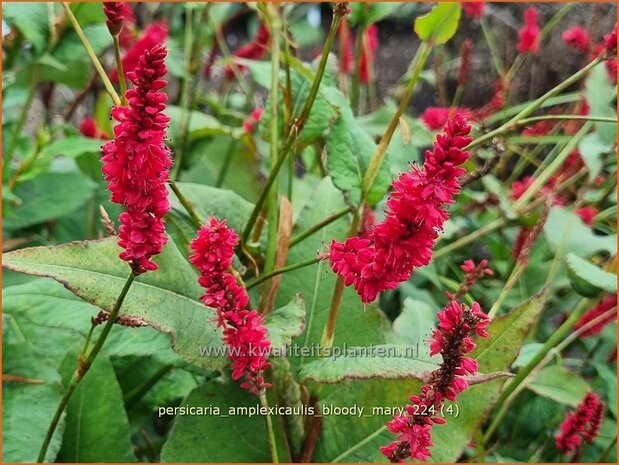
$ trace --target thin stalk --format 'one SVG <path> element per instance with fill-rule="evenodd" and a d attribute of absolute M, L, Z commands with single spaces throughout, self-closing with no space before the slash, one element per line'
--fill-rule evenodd
<path fill-rule="evenodd" d="M 513 130 L 519 121 L 526 118 L 540 108 L 541 108 L 544 102 L 570 86 L 582 78 L 594 67 L 600 63 L 604 58 L 598 57 L 590 62 L 584 67 L 537 99 L 526 105 L 522 110 L 509 120 L 497 128 L 479 137 L 471 142 L 465 149 L 470 150 L 494 138 L 494 137 L 503 135 Z"/>
<path fill-rule="evenodd" d="M 125 104 L 127 103 L 126 96 L 125 96 L 127 88 L 126 84 L 126 80 L 123 68 L 121 54 L 119 36 L 118 34 L 113 35 L 113 39 L 115 58 L 116 65 L 118 78 L 120 89 L 120 95 L 122 103 Z"/>
<path fill-rule="evenodd" d="M 171 178 L 168 182 L 171 189 L 178 199 L 181 204 L 184 208 L 188 214 L 195 228 L 198 229 L 200 228 L 202 224 L 200 218 L 197 214 L 193 206 L 185 197 L 181 192 L 177 185 Z"/>
<path fill-rule="evenodd" d="M 268 442 L 272 460 L 272 463 L 279 463 L 278 453 L 276 444 L 275 439 L 275 435 L 271 416 L 267 413 L 265 416 L 267 431 Z M 262 392 L 259 397 L 262 409 L 268 409 L 268 403 L 265 392 Z"/>
<path fill-rule="evenodd" d="M 320 262 L 321 258 L 317 257 L 312 258 L 302 262 L 296 263 L 279 268 L 273 270 L 269 272 L 263 274 L 253 280 L 249 281 L 246 285 L 246 289 L 248 290 L 265 281 L 275 276 L 291 271 L 305 267 L 310 266 L 316 263 Z"/>
<path fill-rule="evenodd" d="M 179 143 L 175 151 L 174 167 L 170 176 L 172 180 L 176 181 L 180 173 L 182 167 L 183 157 L 187 147 L 189 122 L 191 114 L 190 107 L 191 98 L 189 94 L 189 84 L 192 79 L 191 70 L 193 39 L 193 31 L 192 8 L 186 5 L 186 11 L 184 41 L 184 46 L 185 74 L 182 80 L 181 87 L 181 115 L 179 135 Z"/>
<path fill-rule="evenodd" d="M 582 127 L 570 140 L 551 163 L 535 179 L 531 185 L 519 199 L 514 202 L 513 209 L 517 211 L 525 205 L 547 182 L 550 178 L 561 166 L 592 126 L 592 122 L 586 122 Z"/>
<path fill-rule="evenodd" d="M 433 259 L 435 260 L 446 254 L 447 254 L 476 240 L 481 237 L 502 227 L 507 225 L 507 220 L 504 218 L 498 218 L 485 226 L 472 232 L 449 244 L 435 251 Z"/>
<path fill-rule="evenodd" d="M 129 411 L 159 380 L 173 369 L 175 365 L 167 364 L 162 366 L 151 376 L 133 390 L 129 391 L 124 398 L 124 404 Z"/>
<path fill-rule="evenodd" d="M 297 235 L 293 237 L 290 242 L 289 248 L 293 247 L 324 227 L 340 218 L 345 215 L 351 212 L 351 208 L 346 208 L 326 218 L 318 223 L 303 231 Z"/>
<path fill-rule="evenodd" d="M 531 123 L 544 120 L 577 120 L 595 122 L 601 122 L 612 123 L 617 124 L 618 121 L 617 118 L 613 118 L 597 116 L 569 115 L 544 115 L 524 119 L 518 122 L 518 126 L 525 126 Z"/>
<path fill-rule="evenodd" d="M 8 178 L 8 176 L 10 165 L 19 141 L 19 137 L 22 131 L 28 116 L 29 111 L 35 96 L 38 82 L 38 80 L 33 76 L 31 80 L 26 100 L 23 106 L 16 126 L 12 136 L 10 144 L 3 156 L 2 169 L 2 176 L 3 180 Z"/>
<path fill-rule="evenodd" d="M 68 17 L 83 45 L 88 55 L 104 85 L 108 93 L 116 106 L 121 106 L 122 104 L 121 100 L 105 71 L 91 45 L 84 33 L 79 23 L 70 8 L 69 3 L 63 2 L 62 4 Z"/>
<path fill-rule="evenodd" d="M 271 103 L 270 113 L 270 154 L 269 159 L 270 171 L 273 172 L 278 160 L 279 142 L 279 128 L 278 124 L 279 102 L 278 96 L 280 83 L 279 74 L 280 37 L 281 25 L 278 8 L 274 5 L 266 5 L 263 10 L 270 30 L 271 66 L 270 99 Z M 266 208 L 267 212 L 267 241 L 263 271 L 268 275 L 275 267 L 278 243 L 279 210 L 278 199 L 278 190 L 277 185 L 268 192 Z M 269 282 L 264 295 L 268 294 L 271 286 Z M 267 301 L 261 299 L 261 303 Z"/>
<path fill-rule="evenodd" d="M 321 59 L 309 93 L 299 117 L 292 126 L 288 134 L 282 151 L 276 163 L 271 170 L 260 195 L 250 216 L 242 235 L 242 244 L 246 242 L 250 235 L 254 225 L 264 205 L 264 203 L 277 176 L 289 153 L 294 145 L 296 138 L 303 128 L 306 122 L 318 92 L 328 59 L 328 56 L 335 38 L 341 19 L 346 11 L 336 5 L 330 29 L 322 51 Z"/>
<path fill-rule="evenodd" d="M 496 40 L 491 30 L 483 16 L 480 19 L 480 23 L 483 34 L 487 45 L 488 45 L 495 70 L 501 78 L 505 76 L 505 68 L 501 60 L 500 55 L 496 47 Z"/>
<path fill-rule="evenodd" d="M 355 111 L 358 107 L 359 97 L 360 83 L 359 79 L 360 71 L 360 65 L 361 55 L 363 48 L 363 37 L 365 34 L 365 26 L 361 26 L 357 32 L 356 44 L 355 45 L 354 67 L 353 72 L 351 83 L 351 108 Z"/>
<path fill-rule="evenodd" d="M 89 370 L 104 344 L 119 314 L 120 309 L 129 290 L 133 282 L 137 275 L 131 272 L 125 283 L 121 292 L 111 312 L 109 317 L 92 349 L 86 358 L 82 357 L 79 359 L 78 366 L 72 377 L 69 385 L 56 411 L 38 454 L 37 463 L 44 462 L 51 440 L 58 425 L 62 415 L 72 395 L 79 383 Z"/>
<path fill-rule="evenodd" d="M 599 463 L 604 463 L 614 448 L 616 448 L 617 441 L 617 437 L 615 436 L 604 451 L 602 453 L 597 461 Z"/>

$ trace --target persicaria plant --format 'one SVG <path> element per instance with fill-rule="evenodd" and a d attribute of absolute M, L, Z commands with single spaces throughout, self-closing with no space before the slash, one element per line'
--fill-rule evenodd
<path fill-rule="evenodd" d="M 3 461 L 8 462 L 348 463 L 353 462 L 616 462 L 617 45 L 615 4 L 459 3 L 88 3 L 10 3 L 3 3 Z"/>

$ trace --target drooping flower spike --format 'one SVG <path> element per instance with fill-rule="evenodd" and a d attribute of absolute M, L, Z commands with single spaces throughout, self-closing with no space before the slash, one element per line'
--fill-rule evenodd
<path fill-rule="evenodd" d="M 430 356 L 441 354 L 443 360 L 439 368 L 430 374 L 429 382 L 422 387 L 419 395 L 412 395 L 403 415 L 397 416 L 387 423 L 387 429 L 392 433 L 397 435 L 397 440 L 379 450 L 392 462 L 403 462 L 407 459 L 424 461 L 431 456 L 430 448 L 433 444 L 431 435 L 433 425 L 445 423 L 444 419 L 439 416 L 440 406 L 445 400 L 456 401 L 458 395 L 468 387 L 467 376 L 476 374 L 478 367 L 477 361 L 467 356 L 475 347 L 472 336 L 488 337 L 486 330 L 490 320 L 475 301 L 470 307 L 452 300 L 437 316 L 439 320 L 438 328 L 434 330 L 430 343 Z"/>
<path fill-rule="evenodd" d="M 445 209 L 454 199 L 460 189 L 459 177 L 466 171 L 458 166 L 467 160 L 469 153 L 463 150 L 472 139 L 468 135 L 470 128 L 462 114 L 457 114 L 448 121 L 443 134 L 438 135 L 432 151 L 428 150 L 423 167 L 413 166 L 410 171 L 401 175 L 392 185 L 393 190 L 388 200 L 385 219 L 373 227 L 370 234 L 365 237 L 354 236 L 343 242 L 332 241 L 328 255 L 330 265 L 334 272 L 343 277 L 346 285 L 353 285 L 363 302 L 373 302 L 380 292 L 397 287 L 398 283 L 408 279 L 415 268 L 427 265 L 431 260 L 433 247 L 448 215 Z"/>
<path fill-rule="evenodd" d="M 124 250 L 119 256 L 130 264 L 136 274 L 159 268 L 150 258 L 160 253 L 167 239 L 163 217 L 170 209 L 166 184 L 172 162 L 169 149 L 164 143 L 169 118 L 163 113 L 168 95 L 161 90 L 168 84 L 163 78 L 167 71 L 165 64 L 166 50 L 163 45 L 157 45 L 140 56 L 134 71 L 128 72 L 127 76 L 135 88 L 125 92 L 129 107 L 113 107 L 112 116 L 118 123 L 114 128 L 114 139 L 106 143 L 102 148 L 103 173 L 111 193 L 111 201 L 125 206 L 126 210 L 120 215 L 119 244 Z"/>
<path fill-rule="evenodd" d="M 239 284 L 231 268 L 234 255 L 234 248 L 238 245 L 239 239 L 235 231 L 227 226 L 226 220 L 221 221 L 213 217 L 201 227 L 196 238 L 191 242 L 190 247 L 194 252 L 188 259 L 200 271 L 199 284 L 206 290 L 201 299 L 205 305 L 215 310 L 218 324 L 223 330 L 223 339 L 228 349 L 228 356 L 232 364 L 232 378 L 236 380 L 245 377 L 241 387 L 256 395 L 261 393 L 270 385 L 264 381 L 263 373 L 269 366 L 268 357 L 271 347 L 263 317 L 254 310 L 248 309 L 249 298 L 244 287 Z"/>
<path fill-rule="evenodd" d="M 518 52 L 522 54 L 531 53 L 536 53 L 539 51 L 540 41 L 540 30 L 537 19 L 537 9 L 533 7 L 530 7 L 525 10 L 524 17 L 524 25 L 519 32 L 519 42 L 517 46 Z"/>

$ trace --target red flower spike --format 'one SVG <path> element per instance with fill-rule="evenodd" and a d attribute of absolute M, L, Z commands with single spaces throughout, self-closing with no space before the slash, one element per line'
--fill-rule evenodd
<path fill-rule="evenodd" d="M 266 52 L 267 52 L 270 33 L 267 27 L 263 24 L 261 24 L 253 41 L 239 48 L 232 53 L 233 57 L 257 60 L 263 57 Z M 245 66 L 237 64 L 235 65 L 229 64 L 224 67 L 224 74 L 226 78 L 230 80 L 235 78 L 235 73 L 234 66 L 241 72 L 247 70 Z"/>
<path fill-rule="evenodd" d="M 106 24 L 109 30 L 112 35 L 119 35 L 128 18 L 130 22 L 134 18 L 133 13 L 129 5 L 123 2 L 103 2 L 103 10 L 106 17 Z"/>
<path fill-rule="evenodd" d="M 574 26 L 563 33 L 561 37 L 567 45 L 576 49 L 582 52 L 587 52 L 589 48 L 590 42 L 590 37 L 587 31 L 583 28 L 579 26 Z"/>
<path fill-rule="evenodd" d="M 197 237 L 191 242 L 190 247 L 193 253 L 188 259 L 200 272 L 198 283 L 205 288 L 205 293 L 201 298 L 205 305 L 214 309 L 217 315 L 216 321 L 223 330 L 223 340 L 229 350 L 229 358 L 232 363 L 232 379 L 237 380 L 244 377 L 241 387 L 258 396 L 270 385 L 264 381 L 263 373 L 269 366 L 268 357 L 271 347 L 263 317 L 255 311 L 246 308 L 250 302 L 245 288 L 239 284 L 231 271 L 234 249 L 238 244 L 239 238 L 235 231 L 228 227 L 226 220 L 218 220 L 213 217 L 198 231 Z"/>
<path fill-rule="evenodd" d="M 126 211 L 120 215 L 119 244 L 124 250 L 120 255 L 121 259 L 129 262 L 134 272 L 139 273 L 157 269 L 157 265 L 149 259 L 153 256 L 159 254 L 167 240 L 163 217 L 170 209 L 166 184 L 172 162 L 169 149 L 164 143 L 169 118 L 163 113 L 167 96 L 161 89 L 168 83 L 163 79 L 167 71 L 164 61 L 167 52 L 163 45 L 157 45 L 141 55 L 134 71 L 126 74 L 134 87 L 125 93 L 130 107 L 113 107 L 111 116 L 119 123 L 114 128 L 114 139 L 106 143 L 102 148 L 103 173 L 111 193 L 111 201 L 126 206 Z"/>
<path fill-rule="evenodd" d="M 581 447 L 583 439 L 588 442 L 592 442 L 599 432 L 604 412 L 605 405 L 596 393 L 588 392 L 583 399 L 577 406 L 575 411 L 567 415 L 560 427 L 560 431 L 555 436 L 555 445 L 566 455 L 576 452 Z"/>
<path fill-rule="evenodd" d="M 438 369 L 430 374 L 430 382 L 422 387 L 419 395 L 414 395 L 409 398 L 411 404 L 407 405 L 404 414 L 395 417 L 385 425 L 392 434 L 397 434 L 397 440 L 386 446 L 380 448 L 380 452 L 392 462 L 403 462 L 407 459 L 424 461 L 431 456 L 430 448 L 433 444 L 431 435 L 433 424 L 442 424 L 446 421 L 437 415 L 441 408 L 441 404 L 445 399 L 455 401 L 458 395 L 468 387 L 466 376 L 476 374 L 479 364 L 473 359 L 465 356 L 475 348 L 471 336 L 476 334 L 482 337 L 488 336 L 485 330 L 490 321 L 475 301 L 471 307 L 453 301 L 437 314 L 440 326 L 434 330 L 430 343 L 431 355 L 441 354 L 443 361 Z"/>
<path fill-rule="evenodd" d="M 349 24 L 345 16 L 341 21 L 338 29 L 339 49 L 339 53 L 338 57 L 340 72 L 346 75 L 350 75 L 352 73 L 354 65 L 354 56 L 352 38 Z"/>
<path fill-rule="evenodd" d="M 519 32 L 519 42 L 516 49 L 522 54 L 531 53 L 537 53 L 539 49 L 540 35 L 540 29 L 537 20 L 537 9 L 533 7 L 530 7 L 525 10 L 524 17 L 524 25 Z"/>
<path fill-rule="evenodd" d="M 451 203 L 461 188 L 458 179 L 465 171 L 457 166 L 467 161 L 468 153 L 462 150 L 472 140 L 468 135 L 470 128 L 462 115 L 458 114 L 447 122 L 444 133 L 438 135 L 432 151 L 428 150 L 423 168 L 413 166 L 411 171 L 403 174 L 393 182 L 391 194 L 387 202 L 387 209 L 384 221 L 375 225 L 367 237 L 354 236 L 342 243 L 335 241 L 330 244 L 329 258 L 331 269 L 345 279 L 346 285 L 353 285 L 363 302 L 372 302 L 380 292 L 397 287 L 398 283 L 408 279 L 415 268 L 427 265 L 431 260 L 433 247 L 448 216 L 445 207 Z"/>
<path fill-rule="evenodd" d="M 484 15 L 483 14 L 485 10 L 486 4 L 485 2 L 463 2 L 462 5 L 463 10 L 466 16 L 471 19 L 477 19 Z"/>
<path fill-rule="evenodd" d="M 373 65 L 375 57 L 375 53 L 379 46 L 378 39 L 378 29 L 376 25 L 372 23 L 365 31 L 362 43 L 359 65 L 359 82 L 362 84 L 368 84 L 370 77 L 370 67 Z"/>

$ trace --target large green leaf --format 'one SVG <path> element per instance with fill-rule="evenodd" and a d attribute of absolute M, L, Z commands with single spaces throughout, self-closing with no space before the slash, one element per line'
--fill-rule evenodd
<path fill-rule="evenodd" d="M 195 388 L 179 405 L 186 410 L 178 412 L 172 429 L 161 453 L 161 462 L 167 463 L 178 462 L 198 463 L 225 462 L 260 462 L 265 463 L 271 461 L 267 439 L 265 421 L 262 415 L 256 414 L 252 416 L 238 412 L 229 411 L 241 407 L 258 408 L 260 404 L 257 397 L 252 395 L 236 386 L 227 385 L 212 381 Z M 204 408 L 212 407 L 210 412 Z M 215 412 L 216 407 L 219 411 Z"/>
<path fill-rule="evenodd" d="M 346 194 L 351 204 L 356 206 L 360 203 L 362 182 L 373 154 L 376 148 L 376 144 L 370 135 L 363 129 L 355 118 L 347 99 L 339 90 L 332 88 L 327 89 L 330 100 L 339 107 L 340 116 L 333 126 L 327 138 L 327 167 L 334 184 Z M 373 205 L 380 201 L 388 189 L 391 181 L 389 173 L 388 163 L 383 163 L 368 194 L 367 203 Z"/>
<path fill-rule="evenodd" d="M 42 353 L 38 352 L 26 341 L 9 345 L 3 340 L 2 433 L 2 459 L 3 463 L 35 462 L 44 437 L 64 393 L 59 373 L 43 359 Z M 60 448 L 65 423 L 63 416 L 52 440 L 45 461 L 54 461 Z M 22 377 L 23 381 L 4 381 L 6 375 Z M 3 330 L 12 323 L 3 319 Z"/>
<path fill-rule="evenodd" d="M 311 361 L 302 366 L 299 375 L 302 382 L 337 383 L 346 379 L 419 379 L 439 367 L 437 362 L 418 357 L 419 345 L 378 345 L 369 347 L 345 347 L 344 351 L 340 354 L 336 347 L 331 356 Z"/>
<path fill-rule="evenodd" d="M 199 184 L 182 182 L 184 183 L 177 183 L 178 188 L 192 205 L 196 212 L 203 222 L 211 216 L 215 216 L 219 218 L 226 218 L 228 221 L 228 225 L 234 229 L 240 234 L 245 224 L 253 209 L 253 205 L 232 191 Z M 170 191 L 170 200 L 173 207 L 174 208 L 184 212 L 184 209 L 174 194 Z"/>
<path fill-rule="evenodd" d="M 132 452 L 130 425 L 124 407 L 122 393 L 111 363 L 106 357 L 99 357 L 77 387 L 67 406 L 66 425 L 59 457 L 61 461 L 77 463 L 92 462 L 135 462 L 136 458 Z M 69 353 L 61 368 L 64 382 L 67 386 L 75 370 L 77 353 Z"/>
<path fill-rule="evenodd" d="M 537 374 L 527 386 L 530 390 L 543 397 L 574 407 L 579 403 L 590 388 L 586 381 L 578 374 L 570 371 L 559 365 L 546 366 L 541 370 Z"/>
<path fill-rule="evenodd" d="M 104 141 L 96 139 L 79 136 L 72 136 L 65 138 L 56 140 L 45 146 L 41 152 L 41 156 L 50 156 L 63 155 L 69 157 L 77 157 L 83 154 L 92 153 L 99 153 Z"/>
<path fill-rule="evenodd" d="M 303 332 L 305 325 L 305 308 L 304 303 L 300 296 L 296 295 L 288 304 L 272 311 L 266 315 L 265 322 L 269 329 L 269 339 L 273 347 L 278 348 L 282 348 L 291 343 L 292 339 L 298 336 Z"/>
<path fill-rule="evenodd" d="M 595 296 L 604 291 L 614 294 L 617 294 L 617 274 L 606 271 L 590 262 L 570 252 L 566 258 L 566 262 L 571 283 L 577 292 L 587 289 L 591 291 L 591 294 L 585 294 L 589 296 Z"/>
<path fill-rule="evenodd" d="M 20 205 L 11 209 L 3 218 L 3 228 L 6 232 L 38 224 L 61 217 L 74 211 L 84 204 L 93 195 L 96 185 L 92 180 L 78 173 L 59 173 L 49 172 L 18 184 L 15 189 L 14 193 L 21 201 Z"/>
<path fill-rule="evenodd" d="M 457 29 L 461 13 L 461 5 L 458 3 L 450 3 L 442 2 L 437 5 L 427 14 L 416 19 L 414 25 L 414 29 L 421 41 L 437 44 L 443 44 L 453 37 Z"/>
<path fill-rule="evenodd" d="M 32 43 L 37 52 L 41 52 L 48 46 L 49 34 L 48 5 L 45 3 L 2 3 L 2 15 L 4 20 L 15 27 L 23 34 L 26 39 Z"/>
<path fill-rule="evenodd" d="M 592 229 L 588 226 L 576 215 L 570 210 L 564 207 L 554 206 L 551 209 L 544 227 L 544 233 L 547 240 L 554 252 L 563 246 L 565 252 L 571 252 L 580 257 L 587 257 L 599 251 L 606 251 L 611 254 L 615 253 L 617 249 L 617 234 L 603 236 L 594 233 Z"/>
<path fill-rule="evenodd" d="M 200 347 L 221 347 L 221 333 L 212 320 L 214 314 L 200 302 L 199 297 L 202 293 L 194 271 L 171 241 L 164 248 L 163 253 L 154 259 L 160 266 L 159 271 L 147 273 L 138 278 L 129 291 L 120 313 L 141 318 L 151 326 L 170 335 L 173 349 L 186 360 L 204 368 L 218 369 L 226 365 L 225 357 L 201 357 Z M 25 273 L 54 278 L 83 299 L 97 306 L 108 310 L 112 308 L 129 272 L 127 264 L 118 258 L 119 248 L 114 237 L 99 241 L 77 242 L 54 247 L 35 247 L 4 254 L 3 264 L 6 268 Z"/>

